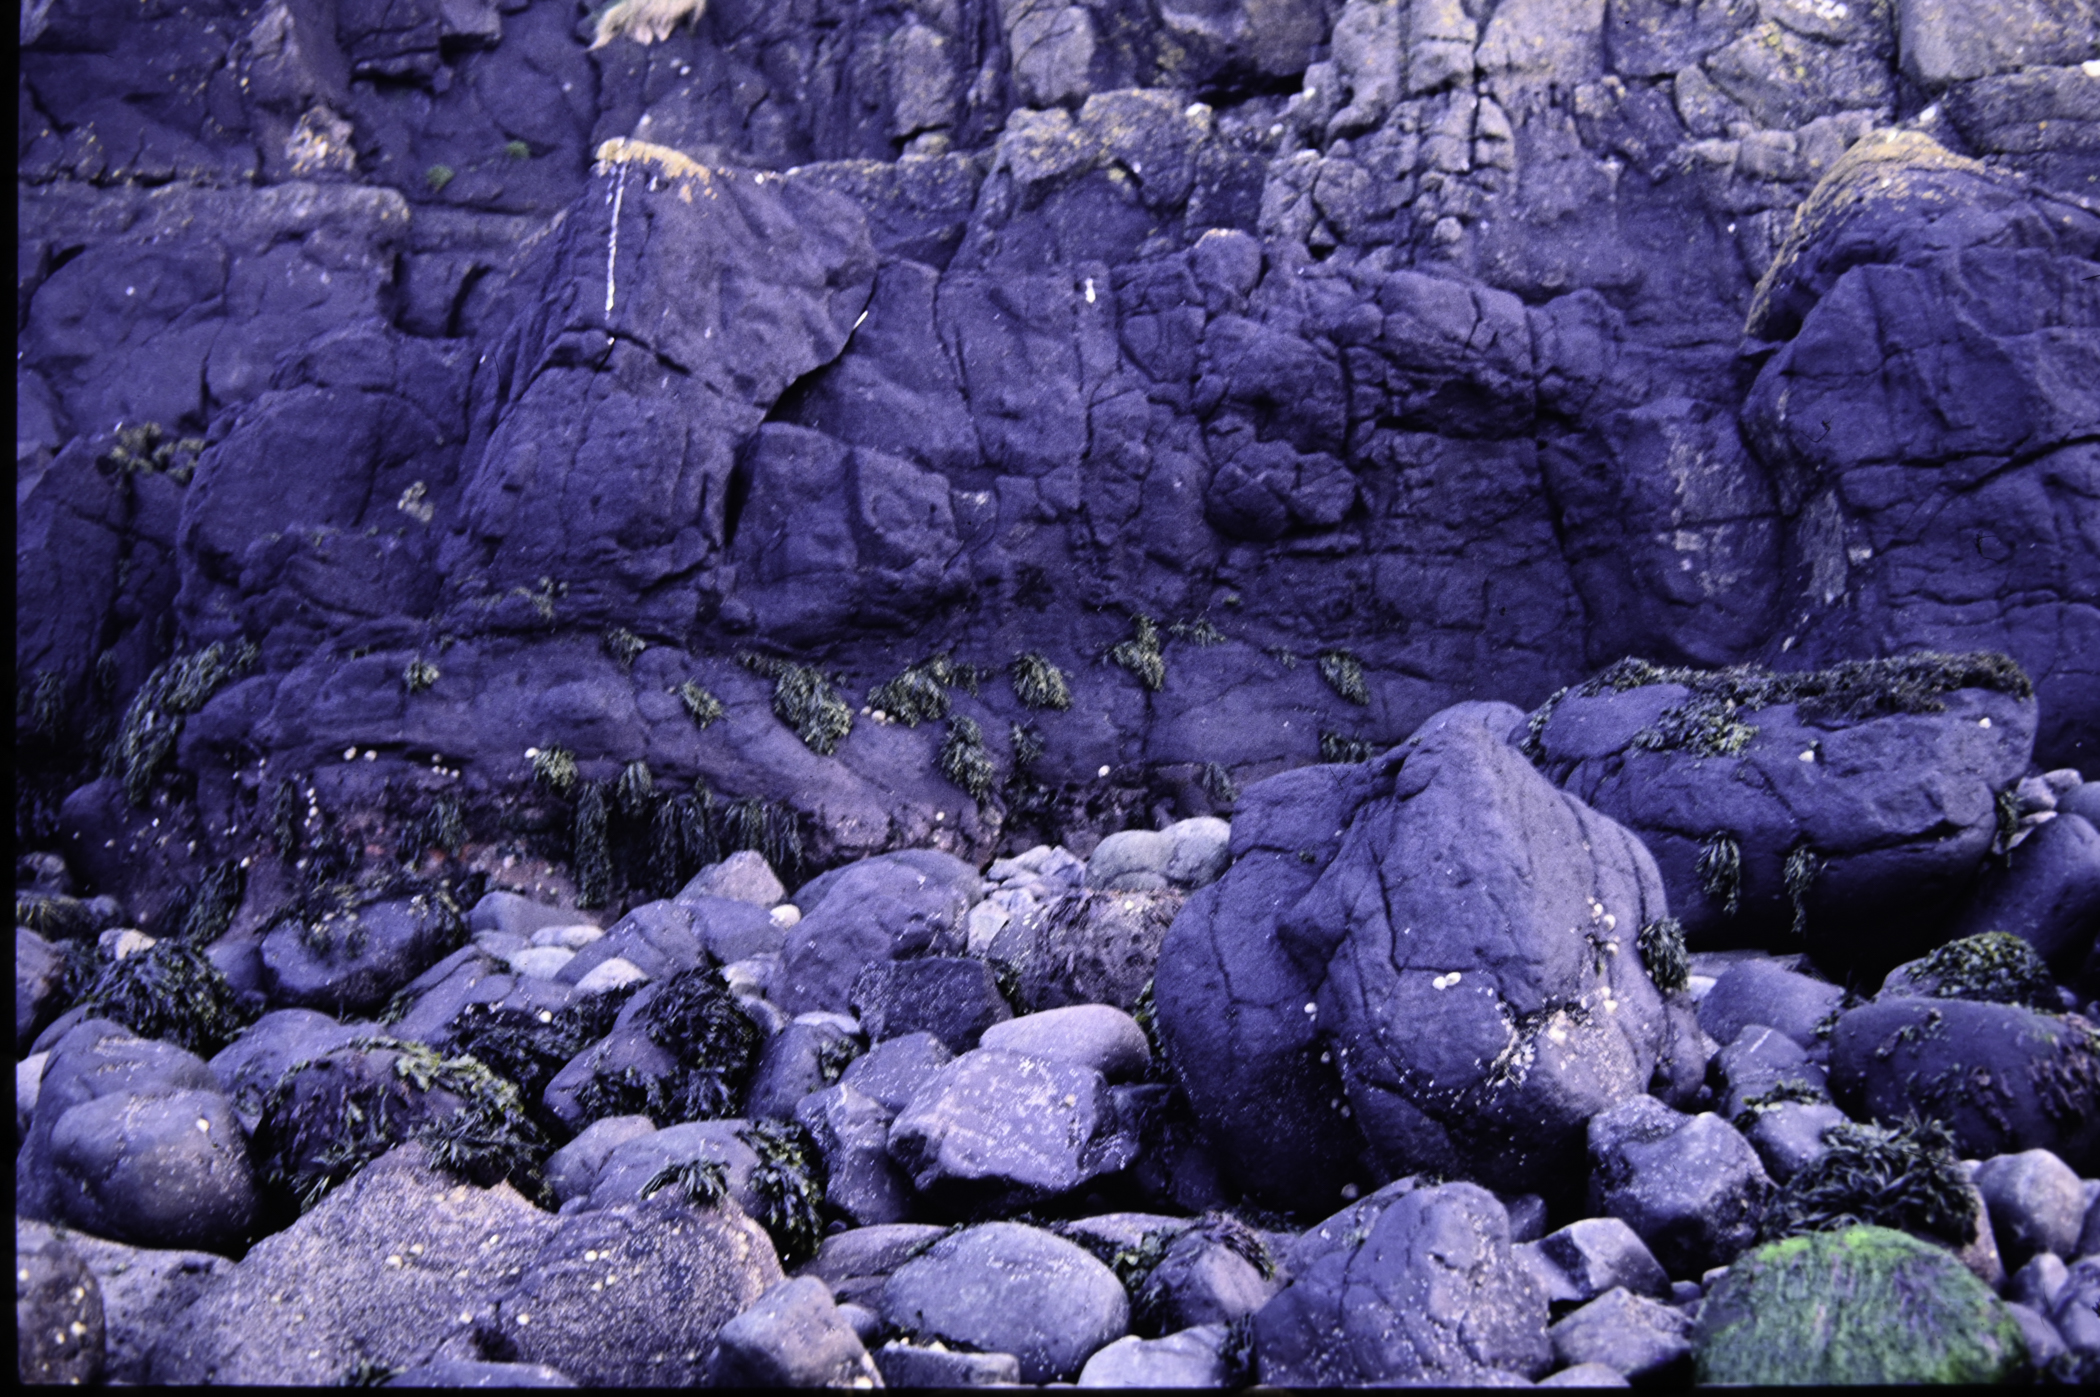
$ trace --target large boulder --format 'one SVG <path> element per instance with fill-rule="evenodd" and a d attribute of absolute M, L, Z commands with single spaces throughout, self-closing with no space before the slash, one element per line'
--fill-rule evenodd
<path fill-rule="evenodd" d="M 1921 656 L 1801 674 L 1676 670 L 1627 661 L 1560 695 L 1534 718 L 1530 748 L 1557 783 L 1635 830 L 1653 855 L 1691 946 L 1801 945 L 1827 967 L 1873 976 L 1931 946 L 1997 838 L 1996 794 L 2024 770 L 2032 751 L 2036 709 L 2026 676 L 2000 656 Z"/>
<path fill-rule="evenodd" d="M 949 1235 L 895 1270 L 881 1293 L 883 1319 L 905 1333 L 987 1352 L 1013 1354 L 1019 1361 L 1022 1380 L 1036 1383 L 1073 1379 L 1091 1354 L 1128 1331 L 1129 1301 L 1114 1273 L 1081 1247 L 1045 1231 L 1016 1223 L 994 1222 Z"/>
<path fill-rule="evenodd" d="M 2080 1016 L 2047 1014 L 2012 1004 L 1903 996 L 1864 1005 L 1841 1016 L 1831 1037 L 1830 1089 L 1838 1105 L 1855 1117 L 1893 1123 L 1914 1112 L 1946 1123 L 1965 1157 L 1985 1158 L 2033 1149 L 2048 1149 L 2074 1169 L 2089 1172 L 2100 1166 L 2100 1035 Z"/>
<path fill-rule="evenodd" d="M 815 1011 L 846 1012 L 854 985 L 863 971 L 876 962 L 922 956 L 959 955 L 966 945 L 965 917 L 980 885 L 974 870 L 951 857 L 937 856 L 952 867 L 924 868 L 929 851 L 919 851 L 917 859 L 903 853 L 865 860 L 817 880 L 798 892 L 805 916 L 788 932 L 778 1001 L 791 1015 Z"/>
<path fill-rule="evenodd" d="M 78 1024 L 54 1047 L 39 1086 L 37 1108 L 17 1161 L 16 1206 L 20 1216 L 68 1224 L 92 1234 L 146 1247 L 238 1251 L 260 1217 L 258 1188 L 241 1125 L 211 1070 L 201 1059 L 169 1044 L 137 1037 L 117 1024 L 91 1019 Z"/>
<path fill-rule="evenodd" d="M 889 1152 L 929 1205 L 954 1215 L 979 1216 L 1047 1202 L 1130 1164 L 1138 1144 L 1126 1128 L 1105 1077 L 1087 1066 L 992 1049 L 976 1049 L 946 1065 L 912 1097 L 890 1126 Z"/>
<path fill-rule="evenodd" d="M 1511 1253 L 1506 1212 L 1491 1194 L 1477 1186 L 1460 1183 L 1411 1190 L 1388 1202 L 1364 1231 L 1352 1233 L 1304 1270 L 1254 1316 L 1255 1341 L 1262 1383 L 1290 1386 L 1476 1385 L 1504 1375 L 1519 1378 L 1541 1377 L 1553 1363 L 1545 1292 Z"/>
<path fill-rule="evenodd" d="M 261 954 L 265 990 L 273 1006 L 315 1008 L 340 1015 L 372 1013 L 457 945 L 465 931 L 458 916 L 435 898 L 422 897 L 372 900 L 356 907 L 316 916 L 311 923 L 294 918 L 265 934 Z"/>
<path fill-rule="evenodd" d="M 1899 1232 L 1877 1227 L 1853 1227 L 1841 1231 L 1809 1234 L 1769 1244 L 1741 1258 L 1704 1301 L 1692 1334 L 1699 1382 L 1789 1385 L 2006 1382 L 2018 1374 L 2027 1353 L 2018 1324 L 1997 1298 L 1948 1252 Z"/>
<path fill-rule="evenodd" d="M 1285 856 L 1315 874 L 1278 907 L 1276 861 L 1244 856 L 1217 886 L 1218 904 L 1274 907 L 1274 937 L 1304 996 L 1264 1014 L 1303 1021 L 1292 1037 L 1332 1058 L 1341 1089 L 1326 1099 L 1333 1115 L 1348 1111 L 1386 1173 L 1428 1169 L 1517 1191 L 1564 1185 L 1581 1153 L 1588 1118 L 1671 1077 L 1676 1040 L 1669 1006 L 1644 965 L 1637 938 L 1667 911 L 1654 864 L 1635 837 L 1544 780 L 1508 742 L 1522 715 L 1505 704 L 1466 704 L 1444 711 L 1386 756 L 1332 781 L 1350 794 L 1320 805 L 1296 799 L 1293 822 L 1305 837 L 1320 832 L 1332 854 L 1309 840 Z M 1254 1138 L 1270 1137 L 1319 1099 L 1277 1113 L 1273 1094 L 1218 1107 L 1230 1088 L 1253 1086 L 1245 1046 L 1231 1066 L 1218 1062 L 1246 994 L 1275 995 L 1284 977 L 1225 972 L 1230 992 L 1198 967 L 1233 944 L 1226 920 L 1198 895 L 1190 933 L 1171 936 L 1157 991 L 1165 1050 L 1214 1139 L 1244 1169 L 1254 1161 L 1234 1130 L 1239 1114 L 1276 1112 Z M 1289 1061 L 1281 1042 L 1262 1056 Z"/>
<path fill-rule="evenodd" d="M 403 1369 L 426 1357 L 474 1311 L 515 1285 L 520 1270 L 554 1231 L 554 1222 L 504 1184 L 484 1191 L 432 1169 L 421 1146 L 407 1146 L 372 1164 L 292 1226 L 259 1243 L 168 1326 L 153 1349 L 149 1379 L 156 1384 L 330 1385 L 371 1364 Z"/>
<path fill-rule="evenodd" d="M 722 1327 L 783 1279 L 776 1253 L 764 1230 L 733 1204 L 697 1207 L 675 1188 L 645 1199 L 584 1211 L 534 1229 L 542 1241 L 491 1311 L 475 1315 L 473 1343 L 483 1357 L 547 1364 L 586 1386 L 687 1386 L 703 1382 L 709 1354 Z"/>
<path fill-rule="evenodd" d="M 1731 1124 L 1710 1112 L 1689 1118 L 1648 1097 L 1635 1097 L 1595 1117 L 1588 1125 L 1592 1203 L 1602 1212 L 1622 1220 L 1638 1234 L 1669 1273 L 1685 1280 L 1727 1263 L 1754 1240 L 1774 1187 L 1752 1147 Z"/>
<path fill-rule="evenodd" d="M 140 1248 L 73 1231 L 64 1237 L 65 1245 L 80 1257 L 93 1275 L 101 1301 L 104 1327 L 105 1378 L 113 1383 L 140 1384 L 147 1380 L 151 1350 L 164 1328 L 192 1304 L 217 1278 L 237 1264 L 222 1255 L 196 1251 Z M 16 1247 L 18 1255 L 28 1256 L 58 1236 L 58 1228 L 17 1218 Z"/>

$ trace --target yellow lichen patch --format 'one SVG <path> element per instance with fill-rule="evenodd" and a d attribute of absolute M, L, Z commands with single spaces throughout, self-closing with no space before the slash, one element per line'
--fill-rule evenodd
<path fill-rule="evenodd" d="M 1871 201 L 1900 199 L 1931 203 L 1953 202 L 1956 192 L 1918 176 L 1956 174 L 1988 176 L 1983 164 L 1953 153 L 1922 132 L 1883 129 L 1862 137 L 1834 163 L 1797 211 L 1788 234 L 1755 291 L 1745 329 L 1755 335 L 1770 316 L 1774 294 L 1806 247 L 1836 220 Z"/>
<path fill-rule="evenodd" d="M 619 0 L 598 16 L 591 50 L 603 47 L 615 38 L 624 37 L 645 45 L 667 39 L 679 23 L 689 19 L 696 25 L 705 11 L 705 0 Z"/>
<path fill-rule="evenodd" d="M 673 148 L 628 138 L 613 138 L 601 143 L 595 154 L 597 165 L 594 173 L 601 175 L 612 173 L 615 167 L 645 161 L 665 176 L 675 179 L 692 179 L 708 185 L 714 177 L 714 172 L 689 156 Z"/>

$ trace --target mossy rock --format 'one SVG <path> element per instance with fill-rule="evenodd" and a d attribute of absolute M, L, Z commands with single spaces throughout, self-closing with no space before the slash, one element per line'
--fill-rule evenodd
<path fill-rule="evenodd" d="M 2018 1321 L 1950 1252 L 1894 1230 L 1863 1225 L 1836 1232 L 1801 1235 L 1761 1247 L 1740 1257 L 1705 1303 L 1693 1333 L 1698 1382 L 1781 1386 L 1834 1384 L 1997 1383 L 2014 1381 L 2026 1372 L 2027 1352 Z"/>

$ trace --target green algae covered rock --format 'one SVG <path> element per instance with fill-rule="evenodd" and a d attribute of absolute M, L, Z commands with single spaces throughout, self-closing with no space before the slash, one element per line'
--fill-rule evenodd
<path fill-rule="evenodd" d="M 1901 1232 L 1861 1225 L 1840 1231 L 1797 1236 L 1758 1248 L 1740 1258 L 1708 1297 L 1693 1332 L 1699 1383 L 1774 1385 L 2011 1382 L 2023 1373 L 2028 1357 L 2016 1318 L 1951 1253 Z"/>

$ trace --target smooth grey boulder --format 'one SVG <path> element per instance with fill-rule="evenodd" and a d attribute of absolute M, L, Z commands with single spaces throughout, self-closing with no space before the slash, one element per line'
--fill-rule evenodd
<path fill-rule="evenodd" d="M 366 1362 L 402 1369 L 424 1359 L 472 1313 L 514 1285 L 521 1270 L 555 1229 L 555 1218 L 536 1209 L 507 1185 L 482 1190 L 432 1168 L 421 1145 L 410 1144 L 391 1151 L 337 1187 L 292 1226 L 260 1242 L 167 1327 L 153 1347 L 149 1380 L 156 1384 L 330 1386 Z"/>
<path fill-rule="evenodd" d="M 1413 1189 L 1391 1199 L 1365 1233 L 1349 1235 L 1300 1273 L 1254 1317 L 1255 1349 L 1262 1383 L 1289 1386 L 1476 1385 L 1505 1377 L 1538 1378 L 1552 1365 L 1544 1291 L 1511 1253 L 1506 1215 L 1493 1195 L 1475 1185 L 1460 1183 Z"/>
<path fill-rule="evenodd" d="M 1601 1363 L 1583 1363 L 1564 1368 L 1538 1381 L 1535 1385 L 1541 1387 L 1604 1388 L 1631 1387 L 1628 1379 L 1614 1368 Z"/>
<path fill-rule="evenodd" d="M 1189 891 L 1217 880 L 1230 864 L 1230 824 L 1216 817 L 1205 816 L 1179 821 L 1161 830 L 1126 830 L 1108 835 L 1095 847 L 1087 862 L 1086 879 L 1088 886 L 1112 892 L 1160 891 L 1170 887 Z"/>
<path fill-rule="evenodd" d="M 556 971 L 554 978 L 565 984 L 581 985 L 592 972 L 615 960 L 625 960 L 652 980 L 664 980 L 702 964 L 709 950 L 696 930 L 693 912 L 671 900 L 658 900 L 635 907 L 597 938 L 584 945 Z"/>
<path fill-rule="evenodd" d="M 1151 1068 L 1151 1049 L 1141 1027 L 1129 1014 L 1108 1004 L 1091 1004 L 1045 1010 L 994 1024 L 985 1030 L 979 1046 L 1077 1064 L 1098 1071 L 1111 1082 L 1127 1082 L 1141 1077 Z"/>
<path fill-rule="evenodd" d="M 1595 1117 L 1589 1124 L 1591 1206 L 1630 1225 L 1673 1278 L 1690 1278 L 1727 1263 L 1754 1241 L 1773 1186 L 1752 1147 L 1735 1128 L 1711 1112 L 1687 1117 L 1648 1097 L 1636 1097 Z"/>
<path fill-rule="evenodd" d="M 1988 1208 L 1991 1228 L 2007 1270 L 2017 1270 L 2038 1253 L 2052 1253 L 2060 1257 L 2076 1256 L 2086 1211 L 2083 1181 L 2065 1162 L 2046 1149 L 2035 1149 L 1983 1160 L 1972 1177 Z"/>
<path fill-rule="evenodd" d="M 1994 930 L 2009 932 L 2027 941 L 2062 980 L 2080 971 L 2093 949 L 2096 929 L 2100 929 L 2100 830 L 2084 815 L 2060 810 L 2011 850 L 2002 866 L 1986 870 L 1968 907 L 1955 924 L 1956 935 L 1972 935 Z"/>
<path fill-rule="evenodd" d="M 202 1251 L 139 1248 L 72 1230 L 65 1235 L 65 1244 L 85 1262 L 94 1276 L 101 1299 L 104 1322 L 105 1382 L 137 1385 L 146 1381 L 151 1347 L 165 1327 L 235 1263 L 224 1256 Z M 30 1254 L 58 1235 L 53 1226 L 17 1218 L 16 1251 L 21 1257 Z"/>
<path fill-rule="evenodd" d="M 529 937 L 534 933 L 545 928 L 598 922 L 598 917 L 588 910 L 544 904 L 521 893 L 503 889 L 496 889 L 485 893 L 468 913 L 467 921 L 470 932 L 499 931 Z"/>
<path fill-rule="evenodd" d="M 753 1304 L 721 1327 L 709 1378 L 713 1386 L 760 1388 L 859 1387 L 882 1385 L 881 1377 L 857 1332 L 840 1313 L 827 1286 L 816 1277 L 802 1276 L 776 1284 Z"/>
<path fill-rule="evenodd" d="M 1228 1334 L 1223 1324 L 1204 1324 L 1148 1340 L 1131 1334 L 1115 1341 L 1095 1353 L 1081 1370 L 1076 1386 L 1118 1388 L 1221 1388 L 1229 1385 L 1233 1372 L 1223 1353 Z"/>
<path fill-rule="evenodd" d="M 1549 1330 L 1557 1362 L 1567 1366 L 1598 1362 L 1626 1376 L 1629 1380 L 1661 1378 L 1688 1363 L 1694 1351 L 1689 1335 L 1691 1321 L 1682 1310 L 1616 1287 L 1553 1324 Z"/>
<path fill-rule="evenodd" d="M 1670 1294 L 1669 1278 L 1644 1241 L 1631 1227 L 1617 1217 L 1584 1218 L 1545 1236 L 1536 1245 L 1538 1253 L 1561 1277 L 1564 1285 L 1548 1298 L 1586 1302 L 1620 1287 L 1636 1295 L 1664 1298 Z"/>
<path fill-rule="evenodd" d="M 826 1167 L 825 1198 L 829 1205 L 858 1226 L 903 1222 L 912 1212 L 912 1184 L 889 1154 L 888 1144 L 893 1115 L 878 1102 L 843 1084 L 804 1096 L 794 1118 L 810 1131 Z"/>
<path fill-rule="evenodd" d="M 1732 1121 L 1738 1119 L 1757 1097 L 1772 1100 L 1774 1091 L 1806 1091 L 1827 1100 L 1827 1080 L 1824 1068 L 1811 1062 L 1800 1044 L 1781 1031 L 1763 1024 L 1750 1024 L 1716 1056 L 1713 1067 L 1719 1074 L 1723 1085 L 1719 1113 Z"/>
<path fill-rule="evenodd" d="M 454 948 L 461 930 L 456 917 L 429 899 L 381 899 L 332 916 L 312 928 L 295 920 L 263 935 L 260 951 L 264 991 L 273 1006 L 320 1009 L 338 1015 L 375 1013 L 394 995 Z"/>
<path fill-rule="evenodd" d="M 2027 1304 L 2043 1314 L 2050 1310 L 2068 1277 L 2068 1267 L 2060 1257 L 2050 1252 L 2041 1252 L 2032 1257 L 2007 1279 L 2003 1293 L 2006 1300 Z"/>
<path fill-rule="evenodd" d="M 252 1134 L 259 1120 L 263 1100 L 291 1068 L 302 1062 L 325 1056 L 358 1038 L 378 1031 L 375 1025 L 364 1023 L 345 1024 L 315 1009 L 281 1009 L 265 1014 L 210 1060 L 211 1073 L 240 1116 L 244 1130 Z"/>
<path fill-rule="evenodd" d="M 769 1037 L 763 1045 L 746 1089 L 745 1112 L 752 1119 L 792 1119 L 803 1098 L 832 1085 L 862 1046 L 856 1038 L 838 1023 L 797 1021 Z"/>
<path fill-rule="evenodd" d="M 1023 1382 L 1072 1380 L 1092 1354 L 1128 1331 L 1129 1299 L 1112 1271 L 1079 1246 L 1038 1228 L 999 1221 L 970 1228 L 942 1240 L 897 1268 L 883 1289 L 880 1309 L 886 1321 L 909 1334 L 1017 1357 Z"/>
<path fill-rule="evenodd" d="M 863 971 L 878 962 L 920 956 L 955 956 L 966 948 L 965 916 L 982 887 L 975 870 L 952 857 L 921 850 L 866 859 L 820 876 L 796 894 L 804 916 L 787 932 L 778 1002 L 791 1015 L 814 1011 L 846 1012 L 854 986 Z"/>
<path fill-rule="evenodd" d="M 1125 1130 L 1106 1079 L 1090 1068 L 980 1048 L 957 1058 L 919 1090 L 891 1125 L 888 1149 L 928 1206 L 952 1216 L 970 1217 L 1010 1211 L 1067 1194 L 1093 1179 L 1120 1171 L 1136 1156 L 1136 1140 Z"/>
<path fill-rule="evenodd" d="M 37 1106 L 16 1162 L 17 1216 L 69 1224 L 95 1235 L 140 1246 L 231 1251 L 244 1244 L 257 1216 L 256 1184 L 242 1128 L 211 1069 L 202 1059 L 171 1044 L 142 1038 L 107 1020 L 86 1019 L 68 1032 L 52 1050 L 38 1087 Z"/>
<path fill-rule="evenodd" d="M 839 1084 L 851 1088 L 875 1100 L 893 1115 L 902 1110 L 924 1085 L 954 1058 L 954 1054 L 933 1034 L 919 1031 L 875 1043 L 867 1052 L 851 1061 L 839 1079 Z"/>
<path fill-rule="evenodd" d="M 16 1247 L 18 1380 L 27 1385 L 84 1385 L 99 1382 L 106 1367 L 106 1328 L 99 1283 L 85 1261 L 64 1241 L 54 1238 L 41 1241 L 33 1250 Z"/>
<path fill-rule="evenodd" d="M 67 1110 L 51 1127 L 48 1158 L 59 1218 L 95 1234 L 143 1247 L 230 1252 L 244 1246 L 260 1215 L 258 1187 L 238 1120 L 226 1098 L 215 1090 L 188 1090 L 163 1094 L 103 1095 Z"/>
<path fill-rule="evenodd" d="M 826 1236 L 816 1255 L 803 1265 L 799 1273 L 823 1279 L 841 1303 L 856 1303 L 877 1311 L 881 1289 L 891 1272 L 947 1234 L 949 1229 L 938 1225 L 898 1223 L 863 1226 Z"/>
<path fill-rule="evenodd" d="M 1698 1023 L 1717 1043 L 1730 1044 L 1751 1024 L 1763 1024 L 1776 1028 L 1805 1049 L 1817 1044 L 1816 1029 L 1844 1000 L 1844 991 L 1838 986 L 1760 958 L 1741 961 L 1718 976 L 1714 984 L 1697 1004 Z"/>
<path fill-rule="evenodd" d="M 2002 656 L 1925 656 L 1892 661 L 1886 687 L 1932 688 L 1928 711 L 1894 711 L 1861 693 L 1851 712 L 1818 710 L 1814 698 L 1728 705 L 1728 752 L 1708 752 L 1701 739 L 1719 719 L 1702 717 L 1698 697 L 1685 685 L 1635 661 L 1568 691 L 1552 704 L 1533 739 L 1542 764 L 1557 783 L 1634 831 L 1653 854 L 1673 908 L 1694 947 L 1783 944 L 1798 924 L 1817 963 L 1871 975 L 1931 948 L 1975 876 L 1996 835 L 1995 794 L 2023 773 L 2034 747 L 2038 709 L 2025 677 L 2005 674 Z M 1803 848 L 1814 854 L 1813 872 L 1804 880 Z M 1789 1033 L 1793 1025 L 1758 1017 Z M 1717 862 L 1712 847 L 1734 851 Z"/>
<path fill-rule="evenodd" d="M 1836 1106 L 1826 1103 L 1784 1102 L 1759 1112 L 1745 1134 L 1773 1182 L 1782 1184 L 1829 1149 L 1823 1134 L 1832 1126 L 1846 1123 L 1850 1118 Z"/>
<path fill-rule="evenodd" d="M 764 907 L 745 900 L 681 893 L 673 903 L 691 914 L 691 926 L 716 961 L 726 965 L 764 955 L 778 957 L 786 945 L 787 927 Z"/>
<path fill-rule="evenodd" d="M 590 1123 L 572 1139 L 549 1156 L 543 1171 L 549 1187 L 560 1204 L 575 1198 L 588 1198 L 612 1152 L 620 1146 L 658 1131 L 656 1124 L 645 1114 L 602 1117 Z"/>
<path fill-rule="evenodd" d="M 2046 1373 L 2068 1349 L 2060 1333 L 2048 1319 L 2044 1309 L 2008 1297 L 2005 1307 L 2019 1325 L 2027 1348 L 2029 1364 L 2038 1373 Z"/>
<path fill-rule="evenodd" d="M 716 898 L 740 902 L 767 910 L 785 900 L 786 890 L 764 856 L 752 850 L 740 850 L 721 861 L 703 868 L 682 887 L 674 900 L 689 904 L 701 898 Z"/>
<path fill-rule="evenodd" d="M 2100 1257 L 2088 1256 L 2072 1264 L 2048 1314 L 2068 1348 L 2085 1360 L 2100 1359 Z M 2093 1371 L 2090 1361 L 2084 1369 L 2089 1374 Z"/>
<path fill-rule="evenodd" d="M 1982 1159 L 2039 1148 L 2049 1150 L 2072 1168 L 2090 1173 L 2100 1166 L 2100 1041 L 2080 1019 L 2038 1012 L 2020 1005 L 1904 996 L 1881 1000 L 1847 1011 L 1838 1020 L 1830 1041 L 1830 1088 L 1836 1103 L 1854 1117 L 1892 1123 L 1912 1113 L 1933 1115 L 1949 1128 L 1963 1157 Z"/>
<path fill-rule="evenodd" d="M 734 1204 L 696 1207 L 674 1187 L 640 1202 L 624 1201 L 551 1220 L 543 1241 L 490 1312 L 475 1316 L 474 1340 L 486 1356 L 548 1364 L 585 1386 L 693 1386 L 705 1381 L 707 1359 L 721 1328 L 783 1279 L 773 1246 L 763 1229 Z"/>
<path fill-rule="evenodd" d="M 909 1389 L 920 1388 L 931 1389 L 1018 1385 L 1023 1380 L 1018 1358 L 1010 1353 L 953 1351 L 937 1341 L 924 1345 L 891 1340 L 872 1355 L 888 1387 Z"/>
<path fill-rule="evenodd" d="M 977 1046 L 987 1028 L 1012 1017 L 1012 1009 L 1000 992 L 992 970 L 984 961 L 966 956 L 923 956 L 910 959 L 879 961 L 869 965 L 854 981 L 848 1002 L 871 1042 L 919 1032 L 933 1033 L 949 1050 L 960 1053 Z"/>
<path fill-rule="evenodd" d="M 632 1137 L 609 1150 L 592 1184 L 586 1208 L 594 1210 L 641 1201 L 659 1189 L 675 1195 L 680 1188 L 660 1182 L 664 1172 L 705 1160 L 722 1166 L 729 1197 L 748 1212 L 757 1213 L 763 1207 L 752 1178 L 761 1160 L 743 1136 L 750 1122 L 733 1119 L 686 1122 Z"/>
<path fill-rule="evenodd" d="M 1168 1244 L 1164 1255 L 1147 1277 L 1140 1295 L 1147 1331 L 1168 1334 L 1200 1326 L 1225 1325 L 1257 1312 L 1283 1284 L 1270 1258 L 1257 1252 L 1261 1265 L 1247 1255 L 1246 1239 L 1231 1238 L 1200 1225 L 1182 1232 Z"/>

